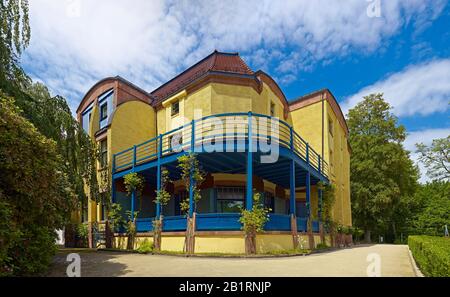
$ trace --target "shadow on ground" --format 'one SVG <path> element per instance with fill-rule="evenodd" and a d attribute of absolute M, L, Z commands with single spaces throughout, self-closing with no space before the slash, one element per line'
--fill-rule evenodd
<path fill-rule="evenodd" d="M 100 276 L 105 277 L 122 276 L 131 271 L 127 267 L 127 265 L 116 261 L 117 255 L 118 254 L 112 253 L 97 252 L 93 250 L 61 250 L 54 256 L 53 261 L 47 273 L 42 276 L 55 277 L 67 277 L 66 271 L 68 266 L 71 262 L 66 261 L 68 255 L 71 253 L 79 253 L 81 260 L 81 277 L 89 277 Z"/>

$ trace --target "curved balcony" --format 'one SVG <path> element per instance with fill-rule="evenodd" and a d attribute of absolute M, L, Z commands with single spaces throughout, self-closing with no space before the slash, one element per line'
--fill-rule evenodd
<path fill-rule="evenodd" d="M 305 187 L 307 211 L 306 217 L 297 217 L 297 229 L 302 232 L 306 231 L 307 218 L 310 214 L 310 186 L 320 181 L 328 181 L 328 165 L 290 125 L 283 121 L 265 115 L 248 113 L 228 113 L 203 117 L 116 154 L 113 157 L 113 180 L 119 179 L 131 172 L 139 172 L 145 176 L 145 180 L 158 190 L 159 177 L 161 166 L 165 166 L 169 170 L 171 180 L 178 180 L 180 176 L 177 159 L 182 155 L 194 152 L 205 171 L 211 173 L 246 174 L 246 183 L 245 208 L 251 209 L 253 201 L 253 177 L 256 176 L 290 190 L 288 211 L 281 213 L 272 213 L 264 228 L 267 231 L 291 231 L 291 215 L 296 215 L 296 188 Z M 233 231 L 241 229 L 238 213 L 217 213 L 217 209 L 206 213 L 197 213 L 197 231 Z M 172 215 L 177 213 L 173 212 L 168 216 L 164 216 L 163 231 L 168 232 L 182 231 L 186 229 L 186 216 Z M 137 229 L 141 232 L 151 231 L 154 216 L 158 217 L 162 209 L 157 205 L 156 213 L 148 213 L 137 221 Z M 314 233 L 318 231 L 318 221 L 312 223 Z M 135 198 L 133 195 L 130 209 L 134 211 Z M 113 187 L 113 202 L 115 194 Z"/>
<path fill-rule="evenodd" d="M 113 155 L 113 173 L 115 177 L 120 177 L 131 171 L 141 171 L 156 165 L 154 161 L 158 160 L 164 163 L 170 163 L 182 154 L 190 152 L 201 153 L 221 154 L 251 152 L 262 156 L 267 155 L 267 150 L 278 146 L 280 156 L 294 158 L 300 166 L 309 171 L 320 180 L 328 180 L 329 172 L 329 166 L 314 149 L 286 122 L 266 115 L 247 113 L 227 113 L 208 116 L 196 120 L 129 148 Z M 180 141 L 172 145 L 174 137 Z"/>

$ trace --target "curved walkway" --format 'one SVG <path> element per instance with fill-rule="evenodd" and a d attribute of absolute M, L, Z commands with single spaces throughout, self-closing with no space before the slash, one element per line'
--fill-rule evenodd
<path fill-rule="evenodd" d="M 374 273 L 380 272 L 382 276 L 415 276 L 414 270 L 408 254 L 408 247 L 404 245 L 360 245 L 355 247 L 303 256 L 268 258 L 226 258 L 182 257 L 176 256 L 132 254 L 116 252 L 109 252 L 81 251 L 81 276 L 213 276 L 367 276 L 367 267 L 372 264 L 370 271 Z M 56 257 L 49 276 L 64 276 L 67 267 L 66 256 L 70 251 L 61 251 Z M 379 258 L 380 271 L 376 266 Z"/>

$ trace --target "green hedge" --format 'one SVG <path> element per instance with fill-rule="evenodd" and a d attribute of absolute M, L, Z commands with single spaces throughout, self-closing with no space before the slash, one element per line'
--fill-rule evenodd
<path fill-rule="evenodd" d="M 434 277 L 450 277 L 450 238 L 429 236 L 408 236 L 408 244 L 410 249 L 417 264 L 424 275 Z"/>

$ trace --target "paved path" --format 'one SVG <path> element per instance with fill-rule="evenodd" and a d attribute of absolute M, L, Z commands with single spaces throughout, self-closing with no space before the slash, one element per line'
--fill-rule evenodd
<path fill-rule="evenodd" d="M 81 276 L 88 276 L 367 276 L 367 268 L 370 263 L 367 260 L 368 255 L 374 253 L 380 255 L 381 263 L 381 276 L 415 276 L 413 268 L 409 258 L 408 249 L 406 245 L 362 245 L 357 247 L 304 256 L 269 258 L 209 258 L 154 255 L 128 254 L 116 252 L 80 252 L 81 258 Z M 64 251 L 59 253 L 56 257 L 49 276 L 65 276 L 67 264 L 65 260 L 68 252 Z"/>

